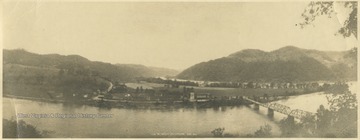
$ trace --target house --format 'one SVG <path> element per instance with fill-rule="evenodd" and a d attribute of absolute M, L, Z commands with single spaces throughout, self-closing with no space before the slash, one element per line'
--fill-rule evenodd
<path fill-rule="evenodd" d="M 195 94 L 194 92 L 190 92 L 189 101 L 192 102 L 205 102 L 210 100 L 211 98 L 209 94 Z"/>

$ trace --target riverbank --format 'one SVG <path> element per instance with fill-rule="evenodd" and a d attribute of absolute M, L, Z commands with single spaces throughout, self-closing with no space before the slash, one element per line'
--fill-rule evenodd
<path fill-rule="evenodd" d="M 238 98 L 229 99 L 225 100 L 211 100 L 203 102 L 199 102 L 179 101 L 145 101 L 117 100 L 112 100 L 106 99 L 98 101 L 94 100 L 89 100 L 69 101 L 57 99 L 47 99 L 43 98 L 27 97 L 11 95 L 3 95 L 3 97 L 7 98 L 22 99 L 26 100 L 43 102 L 54 103 L 61 103 L 72 104 L 85 105 L 98 107 L 103 108 L 167 108 L 171 107 L 178 108 L 184 107 L 182 108 L 194 108 L 192 107 L 207 108 L 225 106 L 231 106 L 244 105 L 243 101 L 240 97 Z"/>
<path fill-rule="evenodd" d="M 79 104 L 89 102 L 87 101 L 69 101 L 58 99 L 54 99 L 42 98 L 30 97 L 20 96 L 12 95 L 4 94 L 3 97 L 8 98 L 22 99 L 34 101 L 48 102 L 53 103 L 75 103 Z"/>
<path fill-rule="evenodd" d="M 4 94 L 3 97 L 8 98 L 23 99 L 32 101 L 36 101 L 54 103 L 74 104 L 81 105 L 85 105 L 103 108 L 151 108 L 158 109 L 165 108 L 163 109 L 170 108 L 208 108 L 226 106 L 234 106 L 247 105 L 252 104 L 242 99 L 242 96 L 225 96 L 222 98 L 213 99 L 203 102 L 197 102 L 182 101 L 180 100 L 176 101 L 172 101 L 138 100 L 116 100 L 112 99 L 94 100 L 90 99 L 86 100 L 72 100 L 52 99 L 42 98 L 28 97 Z M 287 99 L 292 96 L 272 96 L 274 97 L 269 97 L 265 101 L 265 97 L 258 97 L 257 100 L 261 102 L 270 102 Z M 294 96 L 299 96 L 297 95 L 291 95 Z M 304 94 L 299 94 L 302 95 Z"/>

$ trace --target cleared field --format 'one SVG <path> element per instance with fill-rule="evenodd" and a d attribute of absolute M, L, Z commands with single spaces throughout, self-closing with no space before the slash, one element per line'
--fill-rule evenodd
<path fill-rule="evenodd" d="M 125 85 L 130 88 L 136 89 L 138 87 L 142 87 L 144 89 L 151 89 L 164 87 L 164 84 L 150 83 L 126 83 Z"/>
<path fill-rule="evenodd" d="M 61 95 L 60 93 L 52 92 L 56 90 L 54 87 L 43 86 L 39 85 L 18 84 L 12 84 L 4 83 L 3 94 L 4 95 L 10 95 L 26 97 L 31 97 L 41 99 L 51 99 L 51 97 L 47 93 L 50 91 L 52 91 L 51 95 L 55 97 Z"/>

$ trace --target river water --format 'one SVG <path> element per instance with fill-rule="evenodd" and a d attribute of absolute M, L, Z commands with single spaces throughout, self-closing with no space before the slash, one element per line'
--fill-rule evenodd
<path fill-rule="evenodd" d="M 225 107 L 201 109 L 191 108 L 155 109 L 122 109 L 118 108 L 106 109 L 83 105 L 68 105 L 60 103 L 50 103 L 26 100 L 21 99 L 3 98 L 3 117 L 6 119 L 15 118 L 16 114 L 64 114 L 101 114 L 110 116 L 112 117 L 95 117 L 97 118 L 77 117 L 68 118 L 54 117 L 34 118 L 34 116 L 30 117 L 23 117 L 19 118 L 30 124 L 34 125 L 41 130 L 55 131 L 49 135 L 53 137 L 78 138 L 91 137 L 109 137 L 113 138 L 122 137 L 212 137 L 211 131 L 219 127 L 225 127 L 225 133 L 229 133 L 239 135 L 253 134 L 261 126 L 265 124 L 271 125 L 273 135 L 280 135 L 281 133 L 276 122 L 286 116 L 276 112 L 275 113 L 274 119 L 269 119 L 266 115 L 268 109 L 260 107 L 260 111 L 256 112 L 251 108 L 243 106 L 235 107 Z M 320 104 L 327 105 L 326 95 L 323 93 L 313 93 L 308 95 L 293 96 L 286 100 L 277 101 L 277 103 L 289 106 L 292 109 L 301 109 L 315 113 Z M 352 91 L 354 92 L 356 84 L 351 84 Z"/>

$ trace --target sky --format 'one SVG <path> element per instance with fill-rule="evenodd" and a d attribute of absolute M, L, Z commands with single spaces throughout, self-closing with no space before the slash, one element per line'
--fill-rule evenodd
<path fill-rule="evenodd" d="M 313 24 L 302 29 L 295 25 L 303 21 L 301 15 L 308 3 L 304 2 L 182 2 L 105 2 L 40 1 L 5 1 L 3 5 L 3 45 L 5 49 L 16 49 L 21 48 L 33 53 L 46 54 L 55 53 L 65 55 L 77 54 L 94 61 L 125 64 L 138 64 L 182 70 L 201 62 L 223 57 L 244 49 L 258 49 L 266 51 L 271 51 L 290 45 L 301 48 L 334 51 L 341 51 L 353 48 L 357 41 L 354 37 L 346 38 L 334 35 L 341 26 L 345 14 L 339 14 L 335 18 L 320 17 Z M 339 7 L 338 13 L 347 13 Z"/>

